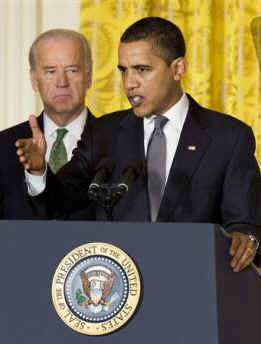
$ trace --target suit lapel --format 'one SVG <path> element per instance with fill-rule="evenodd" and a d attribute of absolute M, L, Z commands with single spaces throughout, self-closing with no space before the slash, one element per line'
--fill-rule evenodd
<path fill-rule="evenodd" d="M 180 199 L 190 184 L 191 179 L 200 164 L 202 158 L 207 150 L 211 140 L 204 129 L 204 126 L 199 121 L 197 117 L 197 113 L 200 109 L 194 101 L 190 101 L 190 107 L 182 131 L 175 156 L 174 157 L 165 190 L 158 217 L 158 221 L 167 221 L 171 213 L 173 213 Z"/>
<path fill-rule="evenodd" d="M 144 132 L 143 123 L 143 119 L 135 116 L 131 109 L 129 110 L 128 115 L 120 122 L 119 133 L 114 152 L 117 152 L 118 172 L 116 176 L 116 180 L 122 180 L 120 175 L 124 167 L 128 167 L 128 162 L 130 166 L 132 166 L 138 163 L 141 167 L 139 177 L 131 185 L 127 197 L 120 202 L 118 209 L 119 218 L 128 220 L 129 221 L 149 221 L 149 211 L 147 191 L 147 186 L 145 174 Z"/>
<path fill-rule="evenodd" d="M 93 115 L 89 108 L 87 108 L 87 114 L 88 112 L 87 120 L 85 125 L 86 127 L 87 122 L 92 122 L 90 121 L 95 120 L 96 117 Z"/>
<path fill-rule="evenodd" d="M 119 148 L 121 151 L 124 146 L 125 158 L 124 157 L 125 163 L 129 158 L 129 161 L 139 161 L 143 163 L 145 162 L 144 142 L 144 138 L 143 119 L 135 116 L 132 110 L 128 110 L 128 114 L 120 123 L 120 132 L 118 144 L 120 145 Z"/>

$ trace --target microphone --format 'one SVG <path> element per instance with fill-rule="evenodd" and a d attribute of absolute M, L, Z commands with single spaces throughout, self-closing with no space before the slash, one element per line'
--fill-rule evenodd
<path fill-rule="evenodd" d="M 99 190 L 101 185 L 105 183 L 111 176 L 112 172 L 114 168 L 114 163 L 110 160 L 107 158 L 102 158 L 98 165 L 97 164 L 96 173 L 93 180 L 89 186 L 88 191 L 89 196 L 94 196 Z"/>
<path fill-rule="evenodd" d="M 129 163 L 128 166 L 125 167 L 122 172 L 122 181 L 117 185 L 116 190 L 117 195 L 121 197 L 126 193 L 128 192 L 130 184 L 136 180 L 138 178 L 142 171 L 142 163 L 139 161 L 138 163 L 137 161 L 133 163 Z"/>

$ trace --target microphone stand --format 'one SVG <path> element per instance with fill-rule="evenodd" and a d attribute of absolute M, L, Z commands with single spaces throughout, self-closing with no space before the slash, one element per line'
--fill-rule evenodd
<path fill-rule="evenodd" d="M 115 206 L 119 201 L 125 193 L 127 190 L 126 191 L 119 188 L 119 184 L 102 184 L 97 187 L 97 188 L 90 190 L 89 190 L 88 194 L 90 199 L 94 201 L 100 206 L 103 208 L 106 214 L 108 222 L 109 221 L 114 221 L 113 211 Z"/>
<path fill-rule="evenodd" d="M 105 177 L 108 181 L 108 169 L 103 168 L 97 173 L 94 181 L 89 187 L 88 193 L 89 199 L 94 201 L 103 208 L 106 214 L 109 221 L 114 221 L 113 211 L 115 206 L 126 193 L 128 192 L 129 186 L 134 180 L 136 180 L 140 173 L 139 171 L 141 170 L 140 163 L 135 163 L 134 166 L 130 166 L 124 169 L 122 175 L 122 181 L 118 183 L 114 184 L 110 183 L 104 183 Z M 103 179 L 103 182 L 100 182 L 100 179 Z M 99 174 L 99 179 L 97 175 L 97 174 Z"/>

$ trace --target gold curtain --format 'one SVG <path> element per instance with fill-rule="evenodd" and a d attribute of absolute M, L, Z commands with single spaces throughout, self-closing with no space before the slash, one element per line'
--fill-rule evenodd
<path fill-rule="evenodd" d="M 203 105 L 219 111 L 228 113 L 246 122 L 253 128 L 257 143 L 257 158 L 261 164 L 261 84 L 260 80 L 261 56 L 261 1 L 249 0 L 81 0 L 80 29 L 87 37 L 91 45 L 94 61 L 94 67 L 93 88 L 88 92 L 87 103 L 96 116 L 120 109 L 129 107 L 121 86 L 120 74 L 117 70 L 117 49 L 120 36 L 127 26 L 145 16 L 160 16 L 176 23 L 181 29 L 185 37 L 187 45 L 187 58 L 189 65 L 188 71 L 183 83 L 184 89 Z"/>

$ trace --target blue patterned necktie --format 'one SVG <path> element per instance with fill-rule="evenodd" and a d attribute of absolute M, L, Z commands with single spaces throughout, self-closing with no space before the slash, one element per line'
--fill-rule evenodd
<path fill-rule="evenodd" d="M 168 120 L 166 117 L 157 115 L 154 120 L 154 130 L 152 134 L 148 145 L 147 156 L 148 189 L 149 199 L 150 203 L 151 221 L 154 222 L 156 221 L 162 197 L 164 192 L 166 175 L 166 138 L 163 129 Z"/>

